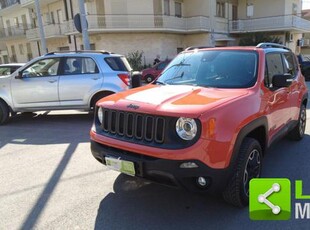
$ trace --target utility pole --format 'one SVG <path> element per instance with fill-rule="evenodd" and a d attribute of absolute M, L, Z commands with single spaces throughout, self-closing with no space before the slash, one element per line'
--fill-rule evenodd
<path fill-rule="evenodd" d="M 84 0 L 79 0 L 80 15 L 81 23 L 82 33 L 84 48 L 84 50 L 90 50 L 90 45 L 88 31 L 86 17 L 84 2 Z"/>
<path fill-rule="evenodd" d="M 47 49 L 45 37 L 44 32 L 43 24 L 41 14 L 39 0 L 35 0 L 35 5 L 37 16 L 38 23 L 40 36 L 41 42 L 41 53 L 42 55 L 47 53 Z"/>

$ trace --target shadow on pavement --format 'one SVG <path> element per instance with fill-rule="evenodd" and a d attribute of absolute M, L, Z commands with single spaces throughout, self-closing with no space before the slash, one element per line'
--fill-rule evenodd
<path fill-rule="evenodd" d="M 297 227 L 304 229 L 309 226 L 307 221 L 294 220 L 294 207 L 292 207 L 292 217 L 291 221 L 250 221 L 247 208 L 242 209 L 233 207 L 225 203 L 221 198 L 208 195 L 191 193 L 186 191 L 166 187 L 146 182 L 140 179 L 120 174 L 114 184 L 114 193 L 109 193 L 101 202 L 98 209 L 95 225 L 95 229 L 181 229 L 262 229 L 266 228 L 275 229 L 291 229 Z M 306 135 L 304 139 L 300 142 L 296 142 L 284 139 L 273 145 L 264 159 L 263 177 L 280 178 L 286 177 L 291 180 L 293 191 L 295 179 L 301 179 L 310 181 L 310 173 L 304 175 L 305 170 L 308 166 L 310 149 L 310 136 Z M 305 193 L 310 195 L 310 182 L 303 185 Z"/>
<path fill-rule="evenodd" d="M 116 180 L 114 186 L 115 193 L 110 193 L 104 198 L 100 204 L 98 211 L 95 225 L 95 229 L 174 229 L 219 229 L 227 224 L 222 221 L 222 215 L 229 221 L 239 221 L 236 217 L 241 213 L 247 214 L 247 209 L 240 209 L 229 206 L 219 198 L 199 194 L 195 194 L 182 190 L 170 188 L 159 185 L 147 183 L 140 179 L 135 178 L 120 174 Z M 220 220 L 220 224 L 216 223 Z"/>
<path fill-rule="evenodd" d="M 22 224 L 21 229 L 32 229 L 41 215 L 47 204 L 69 162 L 73 155 L 77 147 L 81 143 L 89 143 L 89 131 L 92 124 L 93 114 L 51 114 L 46 113 L 42 114 L 34 114 L 28 113 L 25 115 L 18 115 L 14 117 L 4 126 L 0 130 L 0 149 L 8 144 L 39 145 L 62 144 L 62 143 L 69 144 L 64 154 L 42 192 Z M 13 154 L 12 152 L 7 154 Z"/>
<path fill-rule="evenodd" d="M 57 167 L 54 171 L 46 186 L 28 215 L 25 220 L 21 227 L 21 229 L 33 229 L 33 228 L 43 211 L 59 181 L 73 154 L 77 146 L 77 142 L 69 145 L 63 157 Z"/>
<path fill-rule="evenodd" d="M 73 139 L 81 143 L 89 142 L 89 132 L 92 124 L 93 114 L 80 113 L 76 114 L 50 114 L 46 113 L 42 114 L 28 113 L 24 115 L 21 114 L 11 118 L 9 122 L 0 128 L 0 149 L 8 143 L 17 144 L 44 145 L 49 144 L 71 143 Z"/>

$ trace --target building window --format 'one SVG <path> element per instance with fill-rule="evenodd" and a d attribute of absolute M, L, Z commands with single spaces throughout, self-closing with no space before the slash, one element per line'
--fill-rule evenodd
<path fill-rule="evenodd" d="M 292 6 L 292 13 L 293 15 L 297 15 L 298 9 L 298 5 L 295 3 L 293 3 Z"/>
<path fill-rule="evenodd" d="M 54 24 L 55 24 L 55 19 L 54 12 L 51 12 L 50 15 L 51 19 L 51 23 Z"/>
<path fill-rule="evenodd" d="M 3 61 L 5 64 L 9 63 L 9 59 L 7 55 L 4 55 L 3 57 Z"/>
<path fill-rule="evenodd" d="M 18 17 L 16 17 L 12 20 L 14 21 L 14 25 L 15 27 L 19 27 L 19 22 Z"/>
<path fill-rule="evenodd" d="M 170 0 L 164 0 L 164 15 L 165 15 L 169 16 L 170 14 Z"/>
<path fill-rule="evenodd" d="M 225 18 L 225 2 L 216 2 L 216 16 L 219 17 Z"/>
<path fill-rule="evenodd" d="M 62 47 L 58 47 L 58 50 L 61 51 L 70 51 L 70 47 L 68 46 L 64 46 Z"/>
<path fill-rule="evenodd" d="M 96 50 L 95 44 L 93 43 L 91 44 L 90 45 L 90 50 Z M 80 50 L 84 50 L 84 45 L 80 45 Z"/>
<path fill-rule="evenodd" d="M 26 44 L 27 52 L 27 57 L 28 61 L 32 60 L 33 58 L 31 46 L 31 44 L 29 43 Z"/>
<path fill-rule="evenodd" d="M 175 2 L 175 16 L 178 17 L 182 17 L 182 3 L 178 2 Z"/>
<path fill-rule="evenodd" d="M 15 52 L 15 47 L 13 44 L 11 47 L 11 52 L 12 54 L 10 60 L 11 58 L 11 62 L 17 62 L 16 51 Z"/>
<path fill-rule="evenodd" d="M 47 25 L 51 24 L 50 15 L 49 13 L 45 13 L 45 22 Z"/>
<path fill-rule="evenodd" d="M 247 5 L 247 17 L 253 17 L 254 15 L 254 5 L 250 4 L 252 5 Z"/>
<path fill-rule="evenodd" d="M 24 49 L 23 44 L 19 44 L 19 51 L 21 55 L 24 55 Z"/>

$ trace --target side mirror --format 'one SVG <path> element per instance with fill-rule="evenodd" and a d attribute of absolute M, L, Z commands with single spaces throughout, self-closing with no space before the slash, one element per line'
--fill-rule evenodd
<path fill-rule="evenodd" d="M 20 70 L 17 75 L 16 74 L 15 79 L 22 79 L 23 77 L 22 72 Z"/>
<path fill-rule="evenodd" d="M 292 84 L 293 80 L 293 78 L 291 74 L 278 74 L 273 76 L 272 81 L 273 87 L 280 88 L 284 87 L 288 87 Z"/>
<path fill-rule="evenodd" d="M 136 71 L 134 71 L 133 73 L 132 71 L 131 78 L 131 88 L 136 88 L 141 86 L 141 80 L 142 76 L 140 72 Z"/>

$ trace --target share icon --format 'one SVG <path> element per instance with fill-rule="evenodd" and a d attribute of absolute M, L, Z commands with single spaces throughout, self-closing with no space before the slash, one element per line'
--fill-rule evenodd
<path fill-rule="evenodd" d="M 272 186 L 266 193 L 262 194 L 259 195 L 258 198 L 259 203 L 263 204 L 263 203 L 267 205 L 270 209 L 272 209 L 273 214 L 278 215 L 280 213 L 281 209 L 280 207 L 275 205 L 270 202 L 267 198 L 275 192 L 279 192 L 281 188 L 279 184 L 278 183 L 274 183 Z"/>

